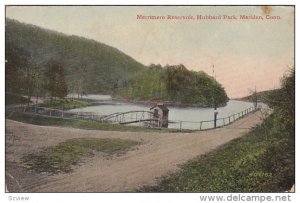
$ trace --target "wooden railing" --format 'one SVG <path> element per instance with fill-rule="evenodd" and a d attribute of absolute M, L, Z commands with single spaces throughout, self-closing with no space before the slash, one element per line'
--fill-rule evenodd
<path fill-rule="evenodd" d="M 134 111 L 114 113 L 109 115 L 97 115 L 90 112 L 73 112 L 56 109 L 51 108 L 39 107 L 35 105 L 21 105 L 12 109 L 8 109 L 8 111 L 14 111 L 23 112 L 23 113 L 40 115 L 49 117 L 66 119 L 87 120 L 95 121 L 103 123 L 112 123 L 127 124 L 136 123 L 148 127 L 155 127 L 155 125 L 151 125 L 151 122 L 156 121 L 157 123 L 164 122 L 161 120 L 153 119 L 153 112 L 147 111 Z M 214 120 L 194 121 L 168 120 L 168 127 L 181 130 L 189 129 L 190 130 L 206 130 L 214 128 Z M 242 118 L 247 115 L 260 109 L 252 107 L 244 110 L 238 113 L 231 115 L 227 117 L 217 119 L 217 128 L 225 126 L 230 124 Z"/>

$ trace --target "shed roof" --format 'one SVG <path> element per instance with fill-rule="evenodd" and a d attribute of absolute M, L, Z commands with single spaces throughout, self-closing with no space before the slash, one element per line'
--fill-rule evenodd
<path fill-rule="evenodd" d="M 151 107 L 150 110 L 151 110 L 157 107 L 163 110 L 164 111 L 169 111 L 169 109 L 162 103 L 157 103 L 157 104 Z"/>

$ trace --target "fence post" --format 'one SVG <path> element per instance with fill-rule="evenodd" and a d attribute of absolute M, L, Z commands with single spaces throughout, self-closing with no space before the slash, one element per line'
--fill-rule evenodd
<path fill-rule="evenodd" d="M 182 128 L 182 121 L 180 121 L 180 132 Z"/>
<path fill-rule="evenodd" d="M 200 132 L 202 127 L 202 122 L 200 122 Z"/>
<path fill-rule="evenodd" d="M 218 111 L 217 113 L 215 109 L 214 116 L 214 128 L 217 128 L 217 117 Z"/>

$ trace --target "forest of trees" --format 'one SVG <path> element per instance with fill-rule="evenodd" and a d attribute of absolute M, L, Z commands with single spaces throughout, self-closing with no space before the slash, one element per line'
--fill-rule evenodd
<path fill-rule="evenodd" d="M 14 20 L 6 19 L 6 56 L 6 92 L 18 93 L 28 95 L 29 99 L 33 95 L 38 97 L 43 96 L 48 96 L 51 101 L 57 97 L 64 98 L 68 93 L 77 93 L 78 95 L 95 93 L 102 94 L 111 94 L 118 98 L 137 100 L 156 101 L 166 101 L 184 104 L 195 104 L 205 106 L 221 105 L 226 103 L 228 99 L 224 88 L 216 81 L 205 73 L 201 72 L 190 71 L 183 65 L 168 65 L 164 67 L 152 64 L 148 67 L 141 64 L 120 51 L 114 48 L 98 42 L 75 36 L 69 36 L 30 25 L 20 23 Z"/>
<path fill-rule="evenodd" d="M 197 72 L 188 70 L 184 65 L 168 65 L 164 67 L 163 66 L 151 64 L 148 69 L 138 74 L 129 81 L 125 88 L 116 89 L 116 95 L 122 98 L 131 99 L 153 101 L 166 101 L 184 104 L 195 104 L 203 106 L 213 106 L 214 104 L 221 105 L 227 102 L 228 100 L 227 94 L 222 86 L 210 76 L 203 72 Z"/>
<path fill-rule="evenodd" d="M 67 96 L 68 91 L 66 82 L 65 78 L 63 65 L 59 62 L 52 59 L 48 61 L 48 62 L 46 65 L 47 69 L 46 70 L 46 78 L 45 88 L 50 94 L 50 100 L 52 101 L 54 97 L 54 101 L 57 97 L 59 98 L 63 98 L 66 96 Z"/>
<path fill-rule="evenodd" d="M 45 69 L 42 68 L 33 61 L 31 55 L 23 49 L 13 44 L 7 44 L 6 48 L 5 73 L 5 91 L 11 93 L 16 93 L 23 94 L 28 96 L 29 101 L 32 96 L 39 97 L 43 96 L 47 93 L 50 97 L 50 99 L 63 98 L 68 94 L 68 88 L 65 77 L 63 64 L 58 61 L 51 59 L 45 64 L 41 64 L 47 68 Z"/>
<path fill-rule="evenodd" d="M 65 76 L 69 92 L 78 93 L 111 93 L 115 85 L 121 86 L 125 81 L 146 68 L 145 66 L 119 50 L 115 48 L 96 41 L 72 35 L 68 35 L 45 29 L 35 26 L 18 22 L 17 20 L 6 19 L 5 26 L 5 36 L 6 49 L 14 49 L 14 47 L 21 50 L 27 56 L 20 56 L 32 63 L 36 64 L 39 68 L 41 72 L 45 72 L 48 61 L 52 59 L 63 64 Z M 31 68 L 34 66 L 27 66 Z"/>

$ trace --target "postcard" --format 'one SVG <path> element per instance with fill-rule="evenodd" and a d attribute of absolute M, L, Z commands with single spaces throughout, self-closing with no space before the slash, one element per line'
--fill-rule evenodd
<path fill-rule="evenodd" d="M 194 6 L 188 5 L 161 6 L 157 5 L 148 6 L 50 5 L 5 5 L 5 185 L 7 193 L 188 193 L 241 193 L 243 196 L 227 195 L 226 201 L 252 201 L 251 193 L 281 193 L 276 201 L 285 201 L 295 189 L 295 6 L 229 5 Z M 208 196 L 201 195 L 201 201 L 210 201 Z"/>

